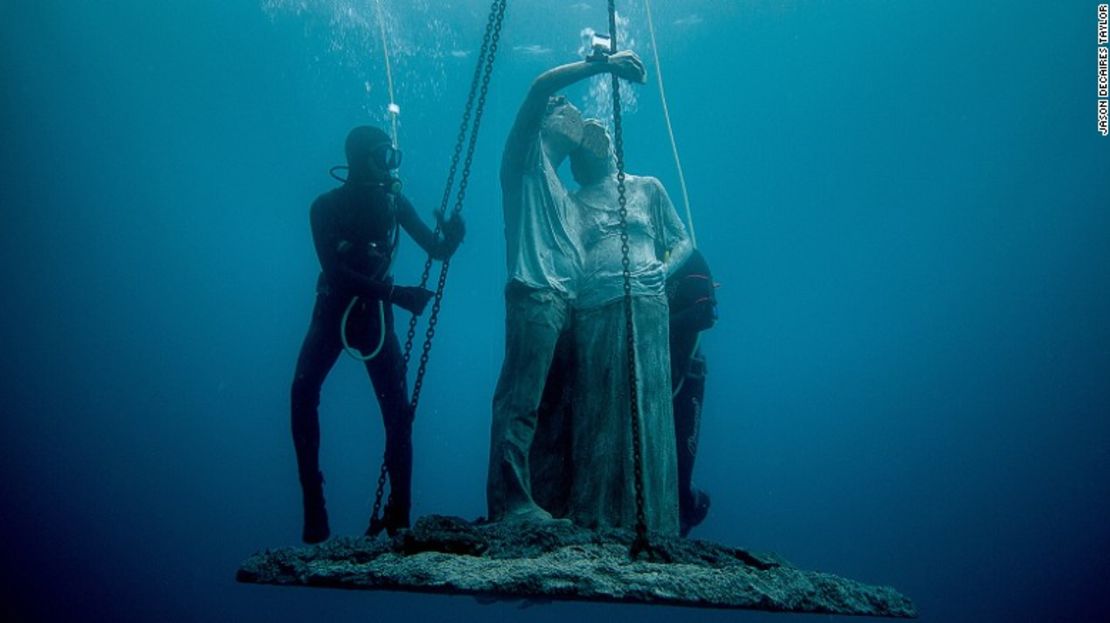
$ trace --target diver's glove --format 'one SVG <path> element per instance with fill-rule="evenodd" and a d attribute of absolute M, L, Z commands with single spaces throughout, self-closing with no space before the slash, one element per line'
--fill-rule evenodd
<path fill-rule="evenodd" d="M 422 287 L 394 286 L 391 291 L 389 298 L 390 302 L 416 315 L 422 314 L 429 300 L 435 294 L 431 291 Z"/>
<path fill-rule="evenodd" d="M 437 211 L 435 215 L 439 225 L 440 230 L 443 236 L 443 243 L 445 247 L 445 256 L 451 256 L 461 243 L 465 235 L 465 223 L 460 213 L 456 212 L 451 215 L 450 219 L 445 219 L 443 211 Z"/>

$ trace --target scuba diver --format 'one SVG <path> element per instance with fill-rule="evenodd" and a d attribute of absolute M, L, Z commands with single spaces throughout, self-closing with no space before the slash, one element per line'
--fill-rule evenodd
<path fill-rule="evenodd" d="M 697 449 L 701 415 L 705 392 L 706 362 L 700 348 L 700 332 L 712 328 L 717 318 L 715 287 L 706 259 L 698 250 L 694 249 L 689 257 L 667 280 L 666 291 L 669 304 L 670 351 L 674 422 L 677 447 L 680 534 L 685 537 L 692 528 L 703 522 L 708 513 L 710 502 L 708 494 L 692 485 L 692 472 Z"/>
<path fill-rule="evenodd" d="M 458 214 L 445 221 L 443 213 L 436 214 L 442 235 L 437 236 L 420 218 L 409 201 L 400 191 L 400 182 L 393 176 L 402 155 L 383 130 L 366 125 L 351 129 L 345 142 L 348 176 L 343 185 L 319 196 L 311 206 L 311 225 L 314 244 L 321 267 L 312 319 L 298 358 L 291 393 L 291 425 L 303 498 L 304 521 L 302 538 L 305 543 L 320 543 L 330 536 L 318 455 L 320 436 L 318 409 L 321 386 L 343 349 L 349 345 L 346 327 L 365 326 L 358 348 L 374 351 L 362 356 L 380 406 L 385 429 L 385 460 L 390 480 L 390 495 L 379 527 L 373 524 L 368 533 L 384 528 L 391 535 L 409 526 L 412 459 L 412 415 L 406 386 L 405 367 L 394 327 L 393 304 L 419 316 L 434 293 L 424 288 L 393 285 L 391 263 L 397 249 L 401 227 L 427 253 L 439 261 L 451 256 L 463 239 L 466 227 Z"/>

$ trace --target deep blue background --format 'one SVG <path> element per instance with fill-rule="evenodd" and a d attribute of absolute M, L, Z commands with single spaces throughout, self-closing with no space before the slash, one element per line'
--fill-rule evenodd
<path fill-rule="evenodd" d="M 722 320 L 705 339 L 711 374 L 696 481 L 714 495 L 713 512 L 695 535 L 779 553 L 800 565 L 895 586 L 915 599 L 926 621 L 1095 621 L 1106 615 L 1110 555 L 1110 141 L 1095 132 L 1095 2 L 680 1 L 654 3 L 667 86 L 692 194 L 699 242 L 717 273 Z M 237 586 L 232 575 L 242 558 L 259 548 L 296 543 L 300 502 L 287 420 L 288 383 L 311 307 L 316 264 L 307 223 L 308 203 L 333 183 L 325 176 L 350 126 L 380 119 L 386 95 L 370 0 L 308 3 L 198 0 L 0 2 L 0 172 L 3 378 L 0 613 L 8 620 L 217 621 L 394 620 L 805 620 L 791 616 L 579 604 L 479 606 L 472 599 Z M 602 1 L 512 2 L 468 200 L 469 237 L 456 260 L 416 432 L 415 512 L 482 515 L 490 399 L 500 363 L 504 245 L 495 170 L 508 125 L 532 76 L 573 56 L 582 26 L 605 27 Z M 406 190 L 426 216 L 438 202 L 486 3 L 387 0 L 403 122 Z M 325 385 L 323 459 L 335 532 L 361 532 L 382 442 L 380 419 L 360 367 L 343 359 Z M 630 169 L 662 178 L 678 201 L 678 188 L 653 81 L 626 122 Z M 651 61 L 643 11 L 629 6 L 636 49 Z M 397 272 L 410 282 L 423 260 L 407 242 Z"/>

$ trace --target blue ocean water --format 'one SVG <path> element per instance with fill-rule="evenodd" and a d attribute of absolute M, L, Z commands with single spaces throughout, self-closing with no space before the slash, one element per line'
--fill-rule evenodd
<path fill-rule="evenodd" d="M 700 246 L 719 280 L 720 322 L 703 340 L 711 371 L 695 481 L 713 495 L 714 508 L 695 536 L 778 553 L 799 565 L 897 587 L 915 600 L 925 621 L 1106 621 L 1110 561 L 1110 141 L 1095 132 L 1096 2 L 680 1 L 653 3 L 670 105 L 688 179 Z M 288 422 L 288 385 L 311 309 L 316 266 L 306 215 L 311 200 L 333 186 L 326 169 L 342 160 L 342 139 L 352 125 L 385 121 L 386 87 L 372 0 L 0 2 L 0 172 L 3 375 L 0 608 L 5 620 L 202 621 L 411 620 L 494 621 L 841 620 L 827 617 L 574 604 L 483 606 L 468 598 L 243 586 L 233 582 L 238 562 L 257 549 L 296 543 L 301 513 Z M 532 77 L 574 57 L 583 27 L 605 30 L 604 2 L 511 1 L 466 207 L 468 238 L 456 258 L 415 433 L 415 512 L 482 516 L 490 404 L 503 346 L 504 243 L 496 171 L 507 128 Z M 383 0 L 400 106 L 405 189 L 426 219 L 438 202 L 488 3 Z M 361 533 L 383 443 L 380 418 L 361 367 L 342 359 L 324 387 L 322 455 L 334 532 Z M 677 201 L 678 183 L 664 127 L 641 2 L 618 2 L 650 74 L 624 124 L 630 171 L 659 176 Z M 424 259 L 407 240 L 398 257 L 398 280 L 414 280 Z M 569 92 L 579 106 L 596 107 L 599 93 L 582 84 Z"/>

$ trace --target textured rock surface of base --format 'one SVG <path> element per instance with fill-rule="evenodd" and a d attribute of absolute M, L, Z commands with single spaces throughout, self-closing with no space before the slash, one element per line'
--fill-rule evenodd
<path fill-rule="evenodd" d="M 454 517 L 430 516 L 420 519 L 412 529 L 389 539 L 341 537 L 314 547 L 276 549 L 257 553 L 244 562 L 237 574 L 239 582 L 373 590 L 389 590 L 472 595 L 484 600 L 578 600 L 661 604 L 713 608 L 736 608 L 791 612 L 826 613 L 907 618 L 917 616 L 911 601 L 890 587 L 868 585 L 829 574 L 800 570 L 773 556 L 756 554 L 703 541 L 675 539 L 652 541 L 660 553 L 655 561 L 629 559 L 629 548 L 634 534 L 624 531 L 593 532 L 567 525 L 536 527 L 524 525 L 475 524 Z"/>

